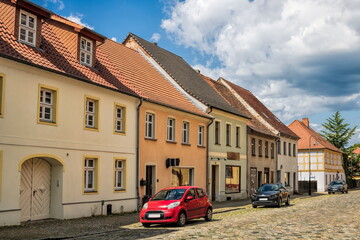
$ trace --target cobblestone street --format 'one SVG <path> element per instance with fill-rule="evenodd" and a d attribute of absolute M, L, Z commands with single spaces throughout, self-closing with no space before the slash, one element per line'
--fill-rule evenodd
<path fill-rule="evenodd" d="M 41 235 L 37 239 L 120 239 L 360 239 L 360 226 L 359 222 L 360 210 L 360 190 L 352 191 L 347 194 L 323 195 L 315 197 L 302 196 L 292 201 L 290 206 L 283 206 L 280 208 L 260 208 L 254 209 L 249 205 L 226 207 L 218 207 L 215 211 L 213 221 L 207 223 L 202 219 L 191 221 L 184 227 L 180 228 L 173 226 L 161 226 L 155 225 L 149 228 L 144 228 L 139 222 L 131 223 L 130 222 L 136 218 L 138 214 L 132 214 L 123 217 L 130 219 L 129 224 L 120 226 L 115 223 L 113 227 L 108 226 L 93 229 L 90 222 L 87 231 L 79 232 L 75 232 L 77 221 L 83 221 L 85 220 L 70 220 L 74 222 L 67 225 L 68 229 L 60 223 L 54 226 L 54 231 L 51 236 L 45 235 Z M 35 238 L 31 236 L 8 235 L 17 229 L 23 231 L 26 226 L 0 229 L 0 239 L 14 239 Z M 107 221 L 111 217 L 95 218 L 100 226 L 102 220 Z M 91 221 L 90 218 L 85 221 Z"/>

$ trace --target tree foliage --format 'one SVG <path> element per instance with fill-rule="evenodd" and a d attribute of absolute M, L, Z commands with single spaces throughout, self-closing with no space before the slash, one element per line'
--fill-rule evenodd
<path fill-rule="evenodd" d="M 346 146 L 351 138 L 355 133 L 357 126 L 353 128 L 349 127 L 350 124 L 346 123 L 344 123 L 344 118 L 342 118 L 338 110 L 332 117 L 328 118 L 326 123 L 322 124 L 322 126 L 327 130 L 322 130 L 321 133 L 322 136 L 336 147 L 345 152 L 347 151 Z"/>

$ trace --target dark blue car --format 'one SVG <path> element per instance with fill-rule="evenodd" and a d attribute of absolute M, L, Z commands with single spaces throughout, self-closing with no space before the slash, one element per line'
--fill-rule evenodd
<path fill-rule="evenodd" d="M 255 209 L 258 206 L 274 206 L 281 207 L 282 203 L 285 203 L 286 205 L 290 205 L 290 195 L 287 189 L 281 184 L 263 184 L 256 192 L 256 193 L 251 196 L 252 204 L 252 205 Z"/>

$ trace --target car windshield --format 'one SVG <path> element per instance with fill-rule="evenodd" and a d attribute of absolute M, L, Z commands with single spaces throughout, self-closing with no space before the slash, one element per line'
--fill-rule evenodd
<path fill-rule="evenodd" d="M 184 194 L 184 192 L 187 190 L 185 189 L 171 189 L 167 190 L 162 190 L 155 195 L 151 200 L 151 201 L 164 200 L 177 200 L 181 199 Z"/>
<path fill-rule="evenodd" d="M 341 181 L 333 181 L 329 184 L 332 185 L 341 185 L 344 183 Z"/>
<path fill-rule="evenodd" d="M 258 190 L 259 192 L 272 191 L 276 191 L 278 190 L 278 186 L 274 185 L 265 185 L 261 186 Z"/>

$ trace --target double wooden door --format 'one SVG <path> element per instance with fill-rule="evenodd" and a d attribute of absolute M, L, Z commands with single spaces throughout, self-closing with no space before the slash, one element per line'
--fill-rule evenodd
<path fill-rule="evenodd" d="M 51 169 L 51 165 L 47 161 L 37 158 L 32 158 L 23 163 L 22 168 L 21 174 L 20 195 L 21 221 L 44 219 L 50 217 L 50 203 Z"/>

